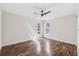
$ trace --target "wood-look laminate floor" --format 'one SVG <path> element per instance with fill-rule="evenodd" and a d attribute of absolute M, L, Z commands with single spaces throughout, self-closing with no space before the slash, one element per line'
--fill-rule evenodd
<path fill-rule="evenodd" d="M 1 56 L 47 56 L 48 55 L 45 49 L 47 49 L 45 45 L 45 44 L 44 40 L 45 40 L 49 41 L 50 45 L 49 49 L 50 47 L 50 55 L 55 56 L 77 56 L 77 47 L 74 45 L 62 42 L 58 41 L 45 38 L 43 39 L 40 39 L 39 41 L 41 45 L 42 51 L 41 49 L 41 53 L 38 54 L 36 49 L 36 45 L 34 41 L 32 41 L 32 40 L 19 43 L 6 46 L 2 47 L 1 54 Z"/>

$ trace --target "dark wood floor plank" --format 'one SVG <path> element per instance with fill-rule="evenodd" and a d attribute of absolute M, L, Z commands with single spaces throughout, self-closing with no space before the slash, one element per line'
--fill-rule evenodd
<path fill-rule="evenodd" d="M 3 56 L 38 56 L 37 53 L 35 46 L 35 45 L 34 41 L 30 40 L 31 41 L 27 41 L 23 42 L 10 45 L 2 47 L 1 54 Z M 49 40 L 46 38 L 44 38 L 44 40 L 48 40 L 50 44 L 50 49 L 52 57 L 53 56 L 77 56 L 77 46 L 67 43 L 65 43 L 63 42 L 50 39 Z M 44 44 L 43 39 L 42 39 L 39 41 L 43 43 L 41 43 L 42 49 L 41 55 L 40 53 L 39 56 L 42 55 L 44 56 L 47 55 L 45 50 L 46 46 L 45 48 L 45 42 Z"/>

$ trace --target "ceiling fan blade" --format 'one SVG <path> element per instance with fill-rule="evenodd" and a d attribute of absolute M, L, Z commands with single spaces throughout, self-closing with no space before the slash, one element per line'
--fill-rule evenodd
<path fill-rule="evenodd" d="M 42 14 L 37 13 L 33 13 L 38 16 L 39 15 L 40 16 Z"/>
<path fill-rule="evenodd" d="M 51 12 L 52 11 L 49 11 L 43 14 L 44 15 L 45 15 Z"/>
<path fill-rule="evenodd" d="M 37 14 L 39 13 L 35 13 L 33 14 Z"/>

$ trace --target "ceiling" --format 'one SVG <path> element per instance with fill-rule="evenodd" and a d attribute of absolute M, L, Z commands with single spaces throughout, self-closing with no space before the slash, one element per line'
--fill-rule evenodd
<path fill-rule="evenodd" d="M 35 19 L 42 19 L 47 20 L 56 18 L 64 16 L 75 13 L 77 13 L 78 5 L 77 3 L 4 3 L 0 4 L 0 9 L 1 7 L 3 11 L 5 11 L 16 14 L 21 16 L 28 17 Z M 37 15 L 33 13 L 40 13 L 40 12 L 43 8 L 46 12 L 47 11 L 51 10 L 52 12 L 45 16 L 41 18 L 39 14 Z"/>

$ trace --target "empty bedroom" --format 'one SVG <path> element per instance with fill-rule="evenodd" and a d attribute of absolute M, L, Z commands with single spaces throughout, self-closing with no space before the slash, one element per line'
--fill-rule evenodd
<path fill-rule="evenodd" d="M 77 22 L 79 19 L 79 14 L 78 7 L 79 9 L 78 3 L 0 3 L 0 55 L 3 56 L 78 56 L 79 54 L 79 43 L 78 41 L 79 37 L 77 40 L 77 30 L 78 26 Z"/>

